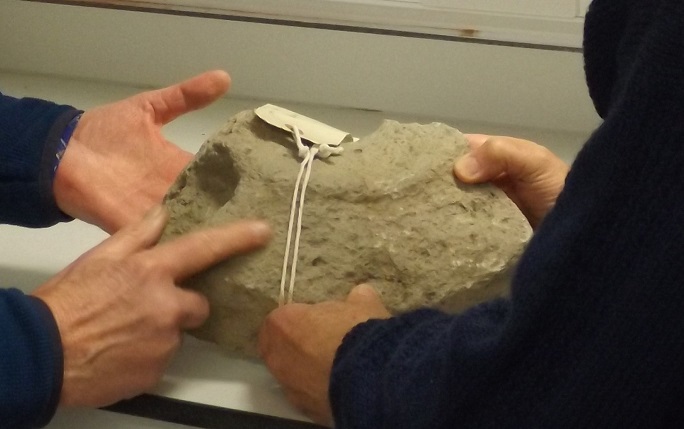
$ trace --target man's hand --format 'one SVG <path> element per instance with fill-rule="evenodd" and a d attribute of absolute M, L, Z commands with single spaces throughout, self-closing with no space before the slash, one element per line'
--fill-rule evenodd
<path fill-rule="evenodd" d="M 282 386 L 289 401 L 317 423 L 331 426 L 333 422 L 328 393 L 330 375 L 335 354 L 345 335 L 355 326 L 370 319 L 390 318 L 390 314 L 384 306 L 374 289 L 367 285 L 360 285 L 352 290 L 345 301 L 329 301 L 313 305 L 299 304 L 290 304 L 274 310 L 266 319 L 261 329 L 259 341 L 260 353 L 269 369 Z"/>
<path fill-rule="evenodd" d="M 142 220 L 124 228 L 85 254 L 33 293 L 51 308 L 60 332 L 64 355 L 64 380 L 61 395 L 61 405 L 99 407 L 146 392 L 158 382 L 181 341 L 182 330 L 198 327 L 208 317 L 209 307 L 207 300 L 200 293 L 179 288 L 177 282 L 230 256 L 252 250 L 265 244 L 270 236 L 270 229 L 262 222 L 245 221 L 195 232 L 156 246 L 167 219 L 166 211 L 157 206 Z"/>
<path fill-rule="evenodd" d="M 191 154 L 182 150 L 164 138 L 161 132 L 162 126 L 183 114 L 206 106 L 226 93 L 230 85 L 230 77 L 224 71 L 212 71 L 163 89 L 145 92 L 121 101 L 96 108 L 84 113 L 68 145 L 55 177 L 54 192 L 58 207 L 67 214 L 98 226 L 111 234 L 132 221 L 139 220 L 152 206 L 160 204 L 164 195 L 177 176 L 192 158 Z"/>
<path fill-rule="evenodd" d="M 501 137 L 471 134 L 466 136 L 472 151 L 455 161 L 454 174 L 463 182 L 470 183 L 492 182 L 506 193 L 526 217 L 533 229 L 537 227 L 554 204 L 564 185 L 569 169 L 568 165 L 544 147 L 530 141 L 508 137 Z"/>

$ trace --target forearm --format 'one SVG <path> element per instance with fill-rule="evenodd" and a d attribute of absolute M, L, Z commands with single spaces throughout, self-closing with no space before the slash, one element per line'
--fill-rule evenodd
<path fill-rule="evenodd" d="M 57 222 L 70 219 L 58 209 L 54 198 L 53 187 L 55 157 L 59 149 L 61 135 L 67 125 L 79 112 L 72 107 L 55 104 L 47 101 L 28 98 L 18 99 L 0 94 L 0 223 L 7 223 L 35 227 L 49 226 Z"/>
<path fill-rule="evenodd" d="M 0 290 L 0 420 L 2 427 L 15 428 L 32 428 L 45 426 L 52 417 L 59 401 L 63 374 L 62 352 L 59 331 L 52 315 L 47 306 L 37 298 L 25 295 L 17 290 Z"/>

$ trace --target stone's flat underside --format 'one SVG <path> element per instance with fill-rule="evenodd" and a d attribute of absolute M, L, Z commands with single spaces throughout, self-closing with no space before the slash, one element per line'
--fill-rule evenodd
<path fill-rule="evenodd" d="M 376 287 L 388 308 L 395 313 L 425 306 L 457 311 L 506 292 L 505 272 L 515 263 L 531 233 L 525 218 L 503 193 L 489 185 L 468 186 L 456 181 L 452 173 L 453 161 L 469 149 L 461 132 L 442 124 L 418 125 L 386 121 L 376 132 L 354 143 L 345 143 L 343 155 L 315 161 L 305 201 L 294 301 L 310 303 L 343 298 L 354 285 L 367 281 Z M 277 306 L 291 201 L 300 162 L 291 135 L 265 124 L 249 110 L 236 115 L 214 136 L 208 140 L 168 193 L 164 202 L 171 214 L 164 240 L 200 227 L 246 218 L 264 218 L 271 223 L 274 233 L 272 242 L 264 250 L 231 259 L 188 280 L 184 286 L 204 292 L 212 306 L 208 322 L 193 334 L 220 344 L 225 349 L 243 356 L 255 356 L 258 330 L 265 316 Z"/>

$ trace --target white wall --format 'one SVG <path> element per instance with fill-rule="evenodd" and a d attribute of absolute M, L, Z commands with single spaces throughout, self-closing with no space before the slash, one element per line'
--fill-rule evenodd
<path fill-rule="evenodd" d="M 242 22 L 214 19 L 4 0 L 0 3 L 0 70 L 47 74 L 107 81 L 159 86 L 209 68 L 223 68 L 230 72 L 234 81 L 232 95 L 275 101 L 283 100 L 426 115 L 437 119 L 445 117 L 533 127 L 587 132 L 597 123 L 584 83 L 582 58 L 580 53 L 519 48 L 447 41 Z"/>

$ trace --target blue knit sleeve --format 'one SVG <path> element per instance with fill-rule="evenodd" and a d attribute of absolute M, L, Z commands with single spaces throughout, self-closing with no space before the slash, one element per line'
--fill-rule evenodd
<path fill-rule="evenodd" d="M 31 227 L 43 227 L 71 219 L 58 209 L 53 192 L 54 158 L 59 149 L 60 137 L 62 132 L 68 124 L 79 112 L 73 107 L 55 104 L 47 101 L 30 98 L 18 99 L 0 94 L 0 222 Z"/>
<path fill-rule="evenodd" d="M 485 393 L 492 380 L 502 376 L 502 360 L 498 359 L 498 342 L 509 311 L 509 300 L 499 299 L 476 307 L 459 316 L 449 315 L 435 310 L 423 309 L 387 320 L 372 320 L 356 327 L 347 335 L 336 356 L 331 377 L 330 398 L 337 428 L 432 428 L 449 427 L 448 410 L 458 410 L 458 405 Z"/>
<path fill-rule="evenodd" d="M 16 289 L 0 290 L 0 427 L 20 429 L 46 426 L 54 414 L 59 401 L 63 377 L 63 357 L 60 336 L 56 323 L 47 305 L 37 298 L 26 295 Z"/>

